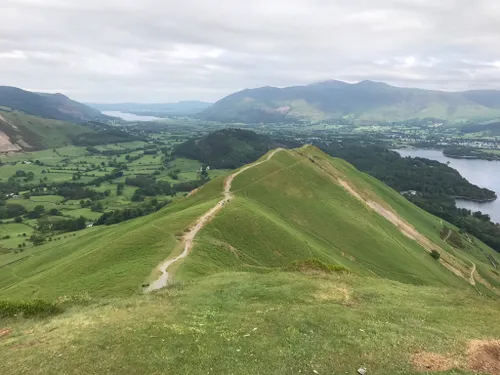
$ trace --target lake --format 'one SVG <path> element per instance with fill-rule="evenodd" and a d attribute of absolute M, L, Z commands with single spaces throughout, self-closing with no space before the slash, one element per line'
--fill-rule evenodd
<path fill-rule="evenodd" d="M 492 161 L 473 159 L 457 159 L 449 158 L 443 155 L 442 151 L 438 150 L 420 149 L 398 149 L 400 150 L 393 150 L 397 152 L 402 156 L 421 157 L 436 160 L 445 164 L 449 162 L 449 166 L 455 169 L 470 182 L 481 187 L 487 188 L 496 192 L 498 197 L 500 197 L 500 161 Z M 468 209 L 474 211 L 480 211 L 489 215 L 494 222 L 500 222 L 500 198 L 495 201 L 482 203 L 459 200 L 456 201 L 458 207 Z"/>
<path fill-rule="evenodd" d="M 103 114 L 114 117 L 118 117 L 126 121 L 153 121 L 160 120 L 162 119 L 154 116 L 140 115 L 139 115 L 117 111 L 102 111 Z"/>

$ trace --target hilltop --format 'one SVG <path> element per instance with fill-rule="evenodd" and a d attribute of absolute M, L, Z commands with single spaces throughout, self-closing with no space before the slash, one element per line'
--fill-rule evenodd
<path fill-rule="evenodd" d="M 194 138 L 176 146 L 174 150 L 174 155 L 198 160 L 207 165 L 214 168 L 222 168 L 233 169 L 254 161 L 264 154 L 268 151 L 275 148 L 288 146 L 292 143 L 274 139 L 266 135 L 262 135 L 251 131 L 239 129 L 224 129 L 207 134 L 199 138 Z"/>
<path fill-rule="evenodd" d="M 445 92 L 420 89 L 396 87 L 380 82 L 365 81 L 354 84 L 350 84 L 340 81 L 328 81 L 304 86 L 295 86 L 282 88 L 268 87 L 244 90 L 230 95 L 220 100 L 200 114 L 201 118 L 214 121 L 250 123 L 312 121 L 335 119 L 354 120 L 360 122 L 389 121 L 400 121 L 418 118 L 433 118 L 447 120 L 454 122 L 483 120 L 500 117 L 500 91 L 484 90 L 461 92 Z"/>
<path fill-rule="evenodd" d="M 64 310 L 59 316 L 35 320 L 1 316 L 2 332 L 0 369 L 44 373 L 268 373 L 353 373 L 362 366 L 374 374 L 420 374 L 430 370 L 469 374 L 475 371 L 496 374 L 498 341 L 492 340 L 500 336 L 497 299 L 499 291 L 498 254 L 480 241 L 416 207 L 397 192 L 340 159 L 331 157 L 313 146 L 289 150 L 275 149 L 251 164 L 217 178 L 153 214 L 111 226 L 94 226 L 66 238 L 27 250 L 0 262 L 0 296 L 7 301 L 41 298 L 55 308 Z M 168 287 L 145 294 L 146 290 L 167 275 Z"/>

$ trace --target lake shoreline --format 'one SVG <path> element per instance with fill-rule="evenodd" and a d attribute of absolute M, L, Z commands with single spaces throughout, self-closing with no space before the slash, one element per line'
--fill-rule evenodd
<path fill-rule="evenodd" d="M 457 171 L 470 182 L 478 186 L 486 188 L 495 192 L 497 197 L 496 199 L 479 200 L 475 200 L 464 197 L 455 197 L 455 201 L 458 208 L 463 208 L 473 212 L 480 211 L 484 214 L 490 215 L 492 221 L 500 223 L 500 191 L 500 160 L 487 160 L 480 158 L 453 158 L 443 154 L 443 149 L 406 147 L 399 149 L 392 149 L 403 157 L 422 158 L 433 160 L 446 164 Z"/>
<path fill-rule="evenodd" d="M 497 197 L 486 199 L 484 199 L 480 200 L 466 197 L 460 196 L 454 196 L 452 197 L 456 200 L 459 200 L 471 202 L 478 203 L 484 203 L 493 202 L 497 200 L 499 198 Z"/>

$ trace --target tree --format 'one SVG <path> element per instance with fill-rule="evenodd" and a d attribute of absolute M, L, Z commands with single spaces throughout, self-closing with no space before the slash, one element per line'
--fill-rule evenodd
<path fill-rule="evenodd" d="M 19 216 L 17 217 L 13 220 L 17 223 L 21 223 L 23 221 L 22 217 Z"/>
<path fill-rule="evenodd" d="M 439 252 L 437 250 L 433 250 L 431 251 L 431 255 L 435 260 L 439 260 L 441 256 Z"/>
<path fill-rule="evenodd" d="M 96 212 L 102 211 L 103 207 L 102 203 L 98 201 L 99 202 L 94 203 L 91 207 L 91 211 Z"/>
<path fill-rule="evenodd" d="M 31 219 L 39 218 L 44 214 L 45 210 L 45 207 L 42 205 L 37 205 L 33 210 L 26 215 Z"/>
<path fill-rule="evenodd" d="M 119 183 L 117 186 L 116 191 L 117 196 L 121 196 L 123 193 L 124 188 L 124 184 L 123 183 Z"/>
<path fill-rule="evenodd" d="M 177 169 L 170 171 L 168 174 L 168 176 L 172 178 L 173 180 L 177 180 L 179 179 L 179 175 L 180 171 L 179 169 Z"/>
<path fill-rule="evenodd" d="M 31 235 L 29 240 L 36 246 L 42 245 L 45 241 L 45 237 L 41 235 L 37 234 L 32 234 L 34 235 Z"/>
<path fill-rule="evenodd" d="M 11 218 L 19 216 L 24 215 L 27 211 L 25 207 L 19 204 L 8 204 L 5 206 L 7 218 Z M 1 213 L 0 211 L 0 215 L 1 217 Z"/>
<path fill-rule="evenodd" d="M 52 216 L 60 216 L 61 214 L 61 213 L 58 209 L 54 208 L 53 208 L 49 210 L 49 214 Z"/>

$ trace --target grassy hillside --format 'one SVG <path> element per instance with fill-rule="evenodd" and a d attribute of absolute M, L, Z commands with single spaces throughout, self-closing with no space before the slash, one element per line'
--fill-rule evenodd
<path fill-rule="evenodd" d="M 74 122 L 80 122 L 94 120 L 104 116 L 96 109 L 87 106 L 81 103 L 72 100 L 61 94 L 57 94 L 37 93 L 23 90 L 18 88 L 5 86 L 0 86 L 0 106 L 6 107 L 39 117 Z"/>
<path fill-rule="evenodd" d="M 280 88 L 268 87 L 241 91 L 225 97 L 201 113 L 201 118 L 218 121 L 251 123 L 272 122 L 287 122 L 301 120 L 313 120 L 318 121 L 330 118 L 337 119 L 345 118 L 362 122 L 383 121 L 400 121 L 418 118 L 435 118 L 459 122 L 497 118 L 500 114 L 500 95 L 498 91 L 472 91 L 461 93 L 455 93 L 395 87 L 379 82 L 364 81 L 357 84 L 349 84 L 338 81 L 329 81 L 310 85 Z"/>
<path fill-rule="evenodd" d="M 476 288 L 487 294 L 493 294 L 494 285 L 500 285 L 500 279 L 484 254 L 497 257 L 492 249 L 471 244 L 471 250 L 456 250 L 440 238 L 444 223 L 414 206 L 394 191 L 367 175 L 360 173 L 349 164 L 339 159 L 332 159 L 314 147 L 278 152 L 270 160 L 244 172 L 234 179 L 232 191 L 235 196 L 196 237 L 194 251 L 181 263 L 176 263 L 172 268 L 174 279 L 185 280 L 227 270 L 247 271 L 263 273 L 290 266 L 292 262 L 315 258 L 327 264 L 342 266 L 359 275 L 376 276 L 418 285 L 443 285 L 467 289 L 474 262 L 478 270 Z M 0 269 L 1 296 L 5 298 L 55 298 L 62 295 L 87 293 L 94 296 L 126 296 L 139 292 L 142 283 L 157 276 L 150 271 L 163 259 L 180 253 L 183 233 L 205 212 L 215 205 L 222 195 L 223 178 L 218 178 L 201 188 L 197 193 L 176 202 L 155 214 L 110 227 L 88 229 L 72 241 L 52 243 L 30 249 L 19 255 L 23 260 Z M 419 231 L 427 242 L 413 240 L 392 222 L 370 207 L 366 202 L 374 202 L 384 208 L 383 215 L 394 214 Z M 346 182 L 367 201 L 360 201 L 340 184 L 341 180 Z M 442 254 L 441 262 L 435 261 L 428 253 L 430 247 L 438 249 Z"/>
<path fill-rule="evenodd" d="M 0 258 L 0 299 L 9 301 L 42 297 L 64 311 L 58 315 L 32 319 L 15 316 L 0 304 L 0 369 L 1 373 L 79 374 L 228 374 L 353 373 L 365 367 L 369 374 L 422 374 L 432 370 L 445 374 L 499 373 L 500 333 L 497 292 L 500 276 L 488 259 L 498 255 L 479 241 L 460 235 L 454 228 L 414 206 L 396 192 L 342 160 L 332 158 L 311 146 L 293 150 L 281 150 L 260 159 L 259 163 L 232 177 L 231 197 L 197 235 L 192 253 L 168 270 L 172 277 L 169 286 L 149 295 L 142 293 L 141 284 L 159 277 L 152 269 L 167 257 L 172 258 L 182 252 L 181 238 L 199 217 L 222 200 L 225 179 L 221 177 L 154 214 L 106 228 L 90 228 L 57 242 L 30 249 L 16 257 Z M 429 249 L 440 249 L 441 261 L 431 258 Z M 462 240 L 471 244 L 461 250 L 453 246 Z"/>
<path fill-rule="evenodd" d="M 179 239 L 183 234 L 183 230 L 200 215 L 214 205 L 222 189 L 222 179 L 217 179 L 206 185 L 199 194 L 169 206 L 155 214 L 108 227 L 96 227 L 78 232 L 77 237 L 64 238 L 61 242 L 50 242 L 44 245 L 26 250 L 15 259 L 8 258 L 9 262 L 18 259 L 24 260 L 0 269 L 0 297 L 15 299 L 24 298 L 46 298 L 53 299 L 63 295 L 72 295 L 89 294 L 93 296 L 128 296 L 140 291 L 141 284 L 147 280 L 154 267 L 178 248 Z"/>
<path fill-rule="evenodd" d="M 17 144 L 24 149 L 40 149 L 53 148 L 65 146 L 73 143 L 74 138 L 83 134 L 95 133 L 93 130 L 83 126 L 68 122 L 42 118 L 30 115 L 19 111 L 7 110 L 0 110 L 0 131 L 4 132 L 10 139 L 11 143 Z"/>
<path fill-rule="evenodd" d="M 497 302 L 480 296 L 474 291 L 431 286 L 417 286 L 371 277 L 362 277 L 349 274 L 337 275 L 279 272 L 263 274 L 230 272 L 213 275 L 173 286 L 154 295 L 138 296 L 123 300 L 102 300 L 84 299 L 61 315 L 48 319 L 31 320 L 0 318 L 3 329 L 0 341 L 0 372 L 14 374 L 331 374 L 356 374 L 357 368 L 366 367 L 368 374 L 387 375 L 403 374 L 414 375 L 437 371 L 441 374 L 472 375 L 476 370 L 482 374 L 498 374 L 495 370 L 487 372 L 486 367 L 498 365 L 498 343 L 489 340 L 500 337 L 500 319 Z"/>

